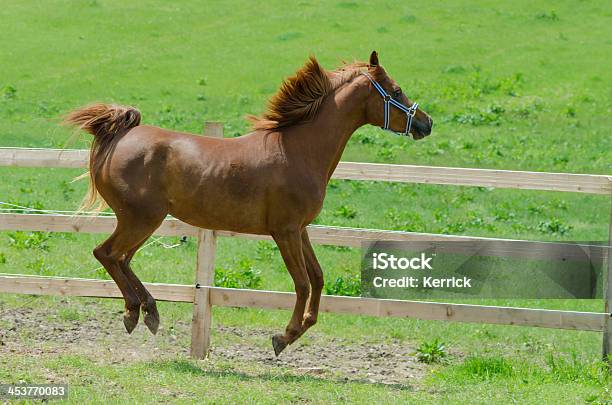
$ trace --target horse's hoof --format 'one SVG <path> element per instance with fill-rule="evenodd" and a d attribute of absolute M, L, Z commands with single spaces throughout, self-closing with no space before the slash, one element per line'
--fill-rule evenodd
<path fill-rule="evenodd" d="M 159 314 L 156 306 L 156 302 L 151 298 L 147 304 L 141 306 L 142 311 L 144 316 L 144 322 L 152 334 L 156 334 L 158 330 L 160 321 Z"/>
<path fill-rule="evenodd" d="M 154 311 L 145 311 L 144 322 L 145 324 L 153 335 L 157 333 L 159 326 L 160 321 L 159 319 L 159 315 L 156 309 L 152 310 Z"/>
<path fill-rule="evenodd" d="M 272 343 L 274 350 L 276 356 L 278 357 L 281 352 L 286 348 L 287 344 L 283 339 L 283 335 L 279 334 L 272 336 Z"/>
<path fill-rule="evenodd" d="M 126 310 L 124 314 L 123 321 L 125 328 L 130 335 L 135 328 L 138 323 L 139 317 L 139 312 L 138 310 L 134 311 Z"/>

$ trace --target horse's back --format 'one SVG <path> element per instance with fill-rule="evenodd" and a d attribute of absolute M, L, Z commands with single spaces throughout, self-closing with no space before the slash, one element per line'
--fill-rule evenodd
<path fill-rule="evenodd" d="M 274 141 L 256 134 L 233 138 L 214 138 L 173 131 L 151 126 L 138 126 L 129 131 L 118 142 L 109 160 L 103 177 L 100 192 L 115 211 L 125 208 L 126 203 L 138 210 L 142 207 L 162 207 L 167 213 L 194 225 L 211 229 L 223 229 L 254 233 L 265 232 L 267 190 L 274 182 L 274 171 L 278 160 Z"/>

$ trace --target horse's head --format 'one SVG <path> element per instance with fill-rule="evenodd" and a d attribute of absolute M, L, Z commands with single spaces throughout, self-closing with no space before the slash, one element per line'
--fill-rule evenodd
<path fill-rule="evenodd" d="M 366 109 L 366 118 L 368 123 L 405 135 L 412 134 L 414 139 L 421 139 L 430 134 L 433 123 L 431 117 L 419 108 L 417 103 L 411 101 L 394 80 L 390 77 L 379 63 L 377 54 L 374 50 L 370 57 L 368 71 L 363 73 L 367 78 L 371 89 L 371 93 L 367 100 Z"/>

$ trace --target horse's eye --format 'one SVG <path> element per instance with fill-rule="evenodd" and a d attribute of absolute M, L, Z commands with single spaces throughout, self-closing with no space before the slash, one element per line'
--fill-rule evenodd
<path fill-rule="evenodd" d="M 392 95 L 393 95 L 394 98 L 399 98 L 401 96 L 402 92 L 402 90 L 400 89 L 396 89 L 398 90 L 394 90 Z"/>

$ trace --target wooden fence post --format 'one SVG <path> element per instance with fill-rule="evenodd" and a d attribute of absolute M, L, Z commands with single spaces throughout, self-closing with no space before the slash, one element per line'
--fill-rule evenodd
<path fill-rule="evenodd" d="M 612 321 L 611 317 L 612 303 L 612 195 L 611 197 L 611 210 L 609 226 L 609 236 L 607 258 L 607 274 L 603 284 L 604 294 L 604 299 L 605 307 L 604 311 L 606 315 L 604 319 L 603 336 L 603 344 L 602 353 L 604 361 L 612 362 Z"/>
<path fill-rule="evenodd" d="M 210 289 L 201 287 L 211 286 L 214 285 L 214 271 L 216 244 L 216 236 L 213 230 L 199 229 L 198 237 L 196 279 L 192 325 L 191 357 L 202 359 L 206 357 L 209 349 L 211 325 L 212 321 L 212 308 L 210 300 Z M 205 136 L 223 137 L 223 124 L 215 122 L 206 122 L 204 129 Z"/>

